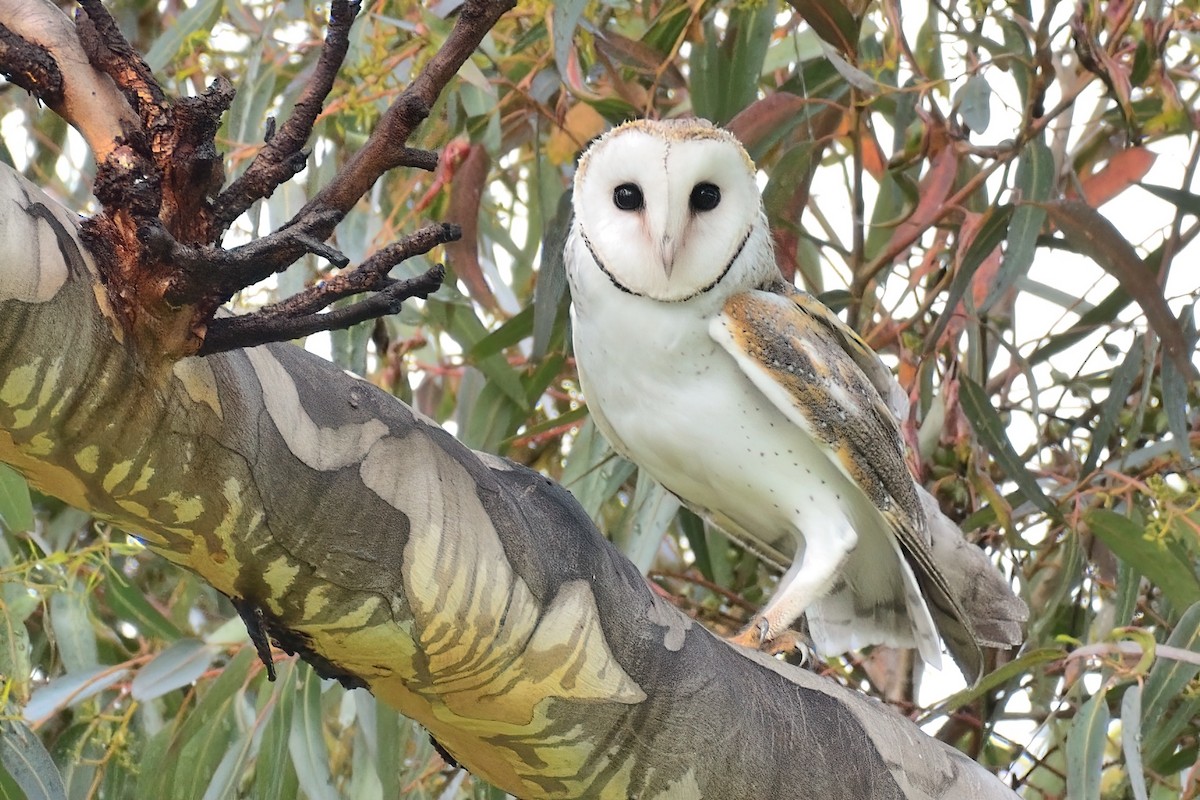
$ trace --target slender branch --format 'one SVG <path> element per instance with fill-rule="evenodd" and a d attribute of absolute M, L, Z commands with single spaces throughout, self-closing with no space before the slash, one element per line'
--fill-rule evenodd
<path fill-rule="evenodd" d="M 352 271 L 340 274 L 322 282 L 279 303 L 263 308 L 264 312 L 297 316 L 315 313 L 348 296 L 378 289 L 386 284 L 388 272 L 396 265 L 410 258 L 427 253 L 436 246 L 460 239 L 462 234 L 460 226 L 450 224 L 432 224 L 420 229 L 398 241 L 379 250 Z"/>
<path fill-rule="evenodd" d="M 256 200 L 270 196 L 277 187 L 304 169 L 308 158 L 303 149 L 311 134 L 313 126 L 334 83 L 349 48 L 349 31 L 361 8 L 360 0 L 334 0 L 330 7 L 330 17 L 324 45 L 314 70 L 288 118 L 276 132 L 271 125 L 266 143 L 243 174 L 222 192 L 215 204 L 214 223 L 216 230 L 223 231 Z"/>
<path fill-rule="evenodd" d="M 346 213 L 374 184 L 388 170 L 403 164 L 411 152 L 405 145 L 414 130 L 427 116 L 442 91 L 502 14 L 515 6 L 515 0 L 466 0 L 459 12 L 459 17 L 446 41 L 417 77 L 385 113 L 365 145 L 350 160 L 325 188 L 300 211 L 295 220 L 303 220 L 316 209 L 334 208 Z"/>
<path fill-rule="evenodd" d="M 251 347 L 271 342 L 288 340 L 328 330 L 343 329 L 374 318 L 398 313 L 404 300 L 416 297 L 425 298 L 440 287 L 445 274 L 443 265 L 439 264 L 421 275 L 393 283 L 374 295 L 348 306 L 325 313 L 308 314 L 300 317 L 271 315 L 265 310 L 242 316 L 217 318 L 210 321 L 199 355 L 210 355 L 233 349 Z"/>

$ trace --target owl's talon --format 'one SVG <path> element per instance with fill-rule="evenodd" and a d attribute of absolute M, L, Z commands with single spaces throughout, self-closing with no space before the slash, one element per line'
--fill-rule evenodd
<path fill-rule="evenodd" d="M 769 626 L 765 619 L 761 619 L 757 622 L 753 622 L 737 634 L 727 639 L 730 643 L 758 651 L 763 645 Z"/>

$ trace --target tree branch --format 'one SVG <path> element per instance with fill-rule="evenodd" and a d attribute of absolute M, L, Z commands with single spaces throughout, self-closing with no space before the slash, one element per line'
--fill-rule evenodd
<path fill-rule="evenodd" d="M 112 337 L 104 324 L 96 281 L 68 215 L 8 168 L 0 168 L 0 227 L 10 245 L 0 257 L 0 375 L 20 375 L 21 392 L 0 392 L 0 461 L 15 466 L 40 490 L 138 533 L 148 545 L 234 599 L 260 643 L 266 635 L 315 666 L 322 675 L 369 688 L 381 700 L 424 724 L 449 753 L 474 773 L 523 798 L 603 796 L 752 798 L 796 796 L 831 798 L 1013 798 L 1013 794 L 972 760 L 926 736 L 895 712 L 822 678 L 720 640 L 652 592 L 638 570 L 601 536 L 569 493 L 543 476 L 502 459 L 472 451 L 385 392 L 298 348 L 279 344 L 183 361 L 151 375 L 137 352 Z"/>

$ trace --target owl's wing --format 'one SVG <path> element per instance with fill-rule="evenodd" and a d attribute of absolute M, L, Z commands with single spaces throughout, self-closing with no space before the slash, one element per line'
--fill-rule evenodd
<path fill-rule="evenodd" d="M 934 559 L 925 511 L 908 468 L 897 416 L 908 405 L 890 373 L 864 341 L 811 296 L 795 291 L 750 291 L 727 299 L 722 314 L 710 325 L 710 335 L 730 353 L 750 380 L 783 414 L 823 446 L 834 465 L 860 488 L 893 532 L 915 576 L 948 650 L 972 684 L 982 671 L 982 652 L 967 611 L 963 609 Z"/>

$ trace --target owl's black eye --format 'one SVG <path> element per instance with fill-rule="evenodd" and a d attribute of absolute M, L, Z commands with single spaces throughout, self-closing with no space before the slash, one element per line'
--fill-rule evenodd
<path fill-rule="evenodd" d="M 691 208 L 695 211 L 704 212 L 713 210 L 720 204 L 721 196 L 719 187 L 711 183 L 704 182 L 696 185 L 691 192 L 689 200 Z"/>
<path fill-rule="evenodd" d="M 637 185 L 630 183 L 625 183 L 616 187 L 613 194 L 613 200 L 614 204 L 618 209 L 626 211 L 634 211 L 642 208 L 644 204 L 644 200 L 642 192 Z"/>

